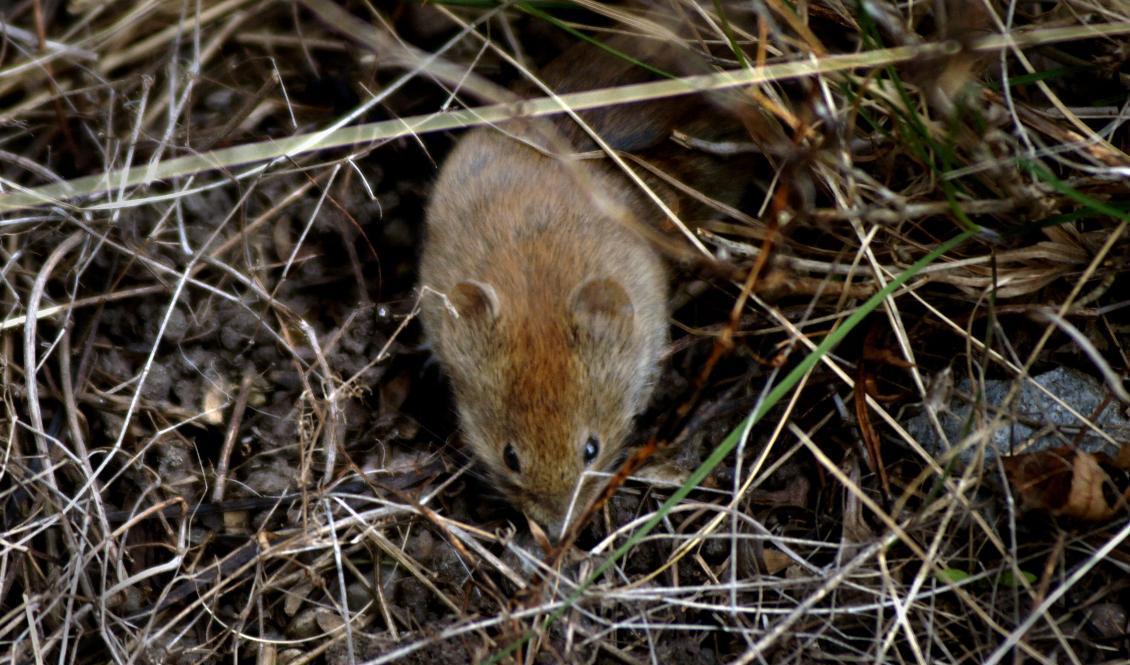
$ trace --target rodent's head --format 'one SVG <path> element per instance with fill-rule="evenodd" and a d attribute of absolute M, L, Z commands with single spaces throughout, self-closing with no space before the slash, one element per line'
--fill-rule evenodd
<path fill-rule="evenodd" d="M 518 508 L 545 527 L 552 538 L 559 538 L 569 516 L 574 519 L 584 510 L 602 483 L 597 477 L 581 482 L 586 471 L 607 471 L 621 454 L 635 415 L 645 407 L 652 388 L 662 337 L 642 328 L 638 311 L 623 283 L 609 277 L 593 277 L 576 285 L 566 299 L 551 290 L 561 283 L 551 279 L 540 285 L 491 284 L 478 281 L 460 281 L 448 294 L 450 307 L 443 312 L 437 349 L 451 377 L 465 439 L 506 497 Z"/>
<path fill-rule="evenodd" d="M 421 317 L 426 333 L 453 386 L 463 437 L 505 498 L 544 527 L 553 538 L 590 503 L 600 479 L 580 483 L 586 471 L 608 471 L 621 454 L 635 416 L 645 408 L 652 392 L 667 329 L 666 279 L 660 256 L 640 235 L 593 203 L 595 194 L 638 217 L 643 203 L 627 183 L 598 167 L 551 157 L 497 131 L 474 130 L 460 140 L 442 169 L 427 210 L 427 236 L 420 262 Z"/>

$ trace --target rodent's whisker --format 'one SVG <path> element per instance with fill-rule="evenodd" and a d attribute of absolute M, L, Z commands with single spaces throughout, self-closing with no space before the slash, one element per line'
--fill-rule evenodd
<path fill-rule="evenodd" d="M 702 107 L 682 99 L 572 114 L 556 119 L 523 118 L 500 126 L 474 129 L 462 136 L 444 163 L 427 208 L 426 236 L 420 263 L 420 291 L 443 295 L 420 299 L 420 319 L 434 351 L 451 382 L 465 443 L 483 467 L 475 472 L 518 508 L 552 530 L 560 530 L 567 515 L 582 513 L 591 490 L 585 476 L 593 459 L 619 460 L 634 420 L 649 404 L 668 339 L 668 278 L 659 246 L 672 244 L 659 230 L 643 223 L 679 196 L 668 184 L 641 181 L 612 150 L 680 149 L 667 138 L 693 115 L 701 123 Z M 562 93 L 649 79 L 656 75 L 586 44 L 579 44 L 548 65 L 540 78 L 549 89 Z M 656 44 L 625 36 L 614 45 L 620 51 L 663 63 L 663 71 L 686 70 L 686 63 Z M 595 149 L 614 158 L 615 168 L 605 159 L 574 159 Z"/>

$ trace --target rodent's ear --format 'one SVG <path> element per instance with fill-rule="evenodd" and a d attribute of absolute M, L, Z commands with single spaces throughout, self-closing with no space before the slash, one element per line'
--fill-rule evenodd
<path fill-rule="evenodd" d="M 597 333 L 608 330 L 626 333 L 631 332 L 634 326 L 634 306 L 628 293 L 620 282 L 611 278 L 592 278 L 576 288 L 570 299 L 570 307 L 575 323 L 590 332 Z"/>
<path fill-rule="evenodd" d="M 473 280 L 457 283 L 449 295 L 452 304 L 460 317 L 479 322 L 488 322 L 497 319 L 500 309 L 499 299 L 493 287 L 488 284 Z"/>

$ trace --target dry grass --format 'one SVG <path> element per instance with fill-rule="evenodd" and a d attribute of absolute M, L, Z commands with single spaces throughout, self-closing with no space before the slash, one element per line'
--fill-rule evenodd
<path fill-rule="evenodd" d="M 6 443 L 0 455 L 0 640 L 11 662 L 469 662 L 950 662 L 1126 663 L 1130 657 L 1130 528 L 1125 513 L 1094 524 L 1028 511 L 1005 480 L 995 440 L 1028 426 L 1019 449 L 1041 438 L 1123 452 L 1130 438 L 1124 385 L 1130 350 L 1130 157 L 1130 7 L 1091 0 L 1038 2 L 812 3 L 665 2 L 642 5 L 419 5 L 318 0 L 151 0 L 134 3 L 22 0 L 0 10 L 0 341 Z M 641 439 L 687 398 L 706 364 L 717 361 L 697 408 L 642 477 L 629 480 L 570 549 L 547 556 L 479 478 L 459 447 L 443 383 L 421 347 L 414 316 L 414 263 L 426 190 L 451 140 L 438 130 L 503 120 L 516 110 L 508 87 L 578 38 L 571 30 L 602 39 L 618 31 L 683 42 L 714 54 L 714 74 L 528 101 L 522 111 L 548 114 L 707 89 L 730 91 L 750 140 L 723 144 L 687 137 L 699 150 L 753 152 L 763 164 L 741 209 L 719 208 L 710 220 L 678 220 L 702 249 L 741 276 L 733 283 L 688 265 L 678 277 L 675 341 L 655 410 L 640 420 Z M 1090 377 L 1069 390 L 1040 379 L 1051 369 Z M 1057 401 L 1072 423 L 1053 422 L 1029 393 Z"/>

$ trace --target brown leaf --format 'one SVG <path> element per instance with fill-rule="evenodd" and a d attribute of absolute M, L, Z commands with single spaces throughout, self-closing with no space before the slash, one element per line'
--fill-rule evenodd
<path fill-rule="evenodd" d="M 1130 443 L 1122 445 L 1114 463 L 1116 467 L 1124 471 L 1130 472 Z"/>
<path fill-rule="evenodd" d="M 870 396 L 879 401 L 883 400 L 878 387 L 878 379 L 875 371 L 876 365 L 887 364 L 905 368 L 911 366 L 881 343 L 884 333 L 883 329 L 880 325 L 873 323 L 867 333 L 862 352 L 862 357 L 857 366 L 854 395 L 856 415 L 867 456 L 866 461 L 870 471 L 878 474 L 885 499 L 889 499 L 891 495 L 886 466 L 881 454 L 881 443 L 879 434 L 872 422 L 866 402 L 866 397 Z"/>
<path fill-rule="evenodd" d="M 789 556 L 778 550 L 771 548 L 766 548 L 762 553 L 762 560 L 764 564 L 764 573 L 771 575 L 776 575 L 790 566 L 793 562 Z"/>
<path fill-rule="evenodd" d="M 554 546 L 548 535 L 541 526 L 535 520 L 527 518 L 527 522 L 529 530 L 535 541 L 542 549 L 546 553 L 548 554 L 554 551 Z"/>
<path fill-rule="evenodd" d="M 1130 496 L 1130 486 L 1125 475 L 1118 472 L 1113 459 L 1103 454 L 1092 454 L 1064 447 L 1039 452 L 1007 457 L 1002 460 L 1008 480 L 1027 508 L 1046 510 L 1052 514 L 1090 521 L 1105 521 L 1126 510 Z"/>

